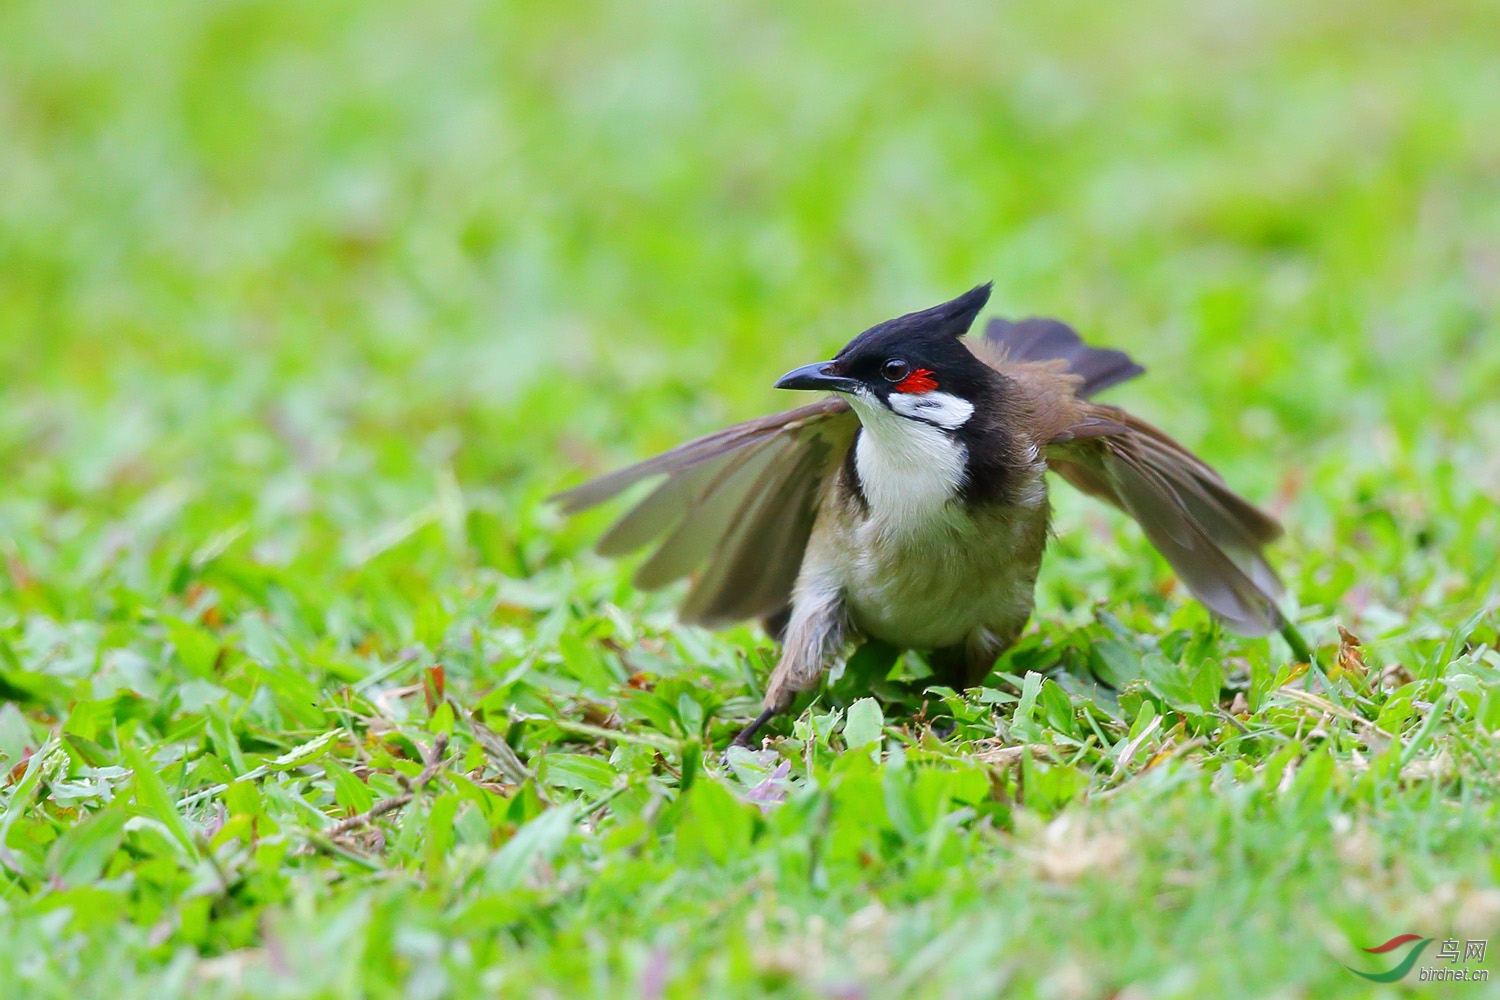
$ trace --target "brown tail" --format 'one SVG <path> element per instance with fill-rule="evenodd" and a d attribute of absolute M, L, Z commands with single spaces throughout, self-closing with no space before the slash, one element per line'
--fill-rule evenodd
<path fill-rule="evenodd" d="M 988 321 L 984 336 L 987 343 L 1001 350 L 1008 361 L 1035 361 L 1064 360 L 1070 373 L 1082 377 L 1083 381 L 1076 394 L 1081 398 L 1088 398 L 1106 389 L 1144 373 L 1144 369 L 1122 351 L 1088 347 L 1070 326 L 1058 320 L 1034 317 L 1014 322 L 998 318 Z"/>

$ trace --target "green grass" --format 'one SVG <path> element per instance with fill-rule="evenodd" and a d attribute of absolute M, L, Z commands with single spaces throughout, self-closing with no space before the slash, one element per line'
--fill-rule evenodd
<path fill-rule="evenodd" d="M 1345 971 L 1389 966 L 1357 951 L 1403 932 L 1500 941 L 1500 574 L 1500 13 L 1491 2 L 1375 3 L 479 5 L 14 2 L 0 12 L 0 747 L 0 994 L 30 998 L 579 996 L 1334 997 L 1401 994 Z M 554 489 L 789 400 L 769 384 L 870 324 L 994 279 L 993 313 L 1058 315 L 1142 360 L 1151 374 L 1111 396 L 1181 436 L 1289 526 L 1276 552 L 1321 667 L 1303 675 L 1282 642 L 1226 636 L 1189 600 L 1131 524 L 1058 488 L 1057 530 L 1032 628 L 983 693 L 924 691 L 920 661 L 864 653 L 762 752 L 719 764 L 719 749 L 753 711 L 775 649 L 754 627 L 713 634 L 673 625 L 671 595 L 632 591 L 626 567 L 587 553 L 608 512 L 564 524 L 542 499 Z M 1361 637 L 1366 672 L 1339 665 L 1337 625 Z M 333 825 L 396 795 L 372 827 Z M 1452 996 L 1497 996 L 1494 984 L 1447 986 Z M 945 740 L 925 726 L 939 712 L 958 721 Z"/>

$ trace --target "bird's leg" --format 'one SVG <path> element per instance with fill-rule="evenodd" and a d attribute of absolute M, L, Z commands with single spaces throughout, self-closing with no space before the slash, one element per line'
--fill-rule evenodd
<path fill-rule="evenodd" d="M 927 653 L 925 658 L 932 673 L 931 678 L 918 682 L 918 689 L 923 691 L 934 683 L 961 692 L 968 686 L 967 680 L 971 670 L 968 648 L 964 645 L 956 645 L 932 650 Z M 931 730 L 940 739 L 945 739 L 952 734 L 956 727 L 956 722 L 941 705 L 935 709 L 936 716 L 926 716 L 928 704 L 924 699 L 923 713 L 928 719 Z"/>
<path fill-rule="evenodd" d="M 964 645 L 955 645 L 932 650 L 927 653 L 925 659 L 932 672 L 931 679 L 919 683 L 922 689 L 932 684 L 937 684 L 951 688 L 956 691 L 962 691 L 969 686 L 968 681 L 971 670 L 971 662 L 968 652 L 968 647 Z"/>
<path fill-rule="evenodd" d="M 932 650 L 925 657 L 933 673 L 933 682 L 961 691 L 981 686 L 993 668 L 996 659 L 1012 645 L 1024 627 L 1026 619 L 1022 618 L 999 629 L 979 628 L 970 633 L 964 643 Z"/>
<path fill-rule="evenodd" d="M 758 730 L 778 712 L 777 708 L 767 707 L 748 725 L 734 738 L 731 745 L 749 748 L 751 741 Z"/>
<path fill-rule="evenodd" d="M 769 680 L 761 714 L 734 739 L 733 744 L 748 747 L 752 738 L 764 723 L 790 707 L 797 693 L 815 687 L 824 673 L 842 651 L 848 633 L 847 618 L 841 594 L 836 590 L 820 590 L 810 587 L 798 591 L 795 597 L 780 659 Z"/>
<path fill-rule="evenodd" d="M 1026 614 L 998 629 L 983 628 L 975 630 L 968 638 L 964 650 L 967 669 L 965 687 L 981 687 L 993 669 L 997 658 L 1012 646 L 1024 628 L 1029 616 L 1029 607 Z"/>
<path fill-rule="evenodd" d="M 933 682 L 960 692 L 972 688 L 981 686 L 991 671 L 998 656 L 1012 645 L 1024 626 L 1026 619 L 1022 618 L 1000 630 L 980 628 L 971 633 L 963 644 L 936 649 L 927 653 L 926 660 L 933 673 Z M 932 731 L 941 739 L 946 739 L 956 729 L 956 721 L 943 713 L 931 723 Z"/>

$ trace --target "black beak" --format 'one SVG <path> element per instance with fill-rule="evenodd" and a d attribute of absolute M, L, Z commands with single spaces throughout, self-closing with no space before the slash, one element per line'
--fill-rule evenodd
<path fill-rule="evenodd" d="M 816 390 L 839 392 L 852 392 L 860 387 L 860 383 L 856 380 L 837 375 L 832 372 L 833 362 L 819 362 L 800 367 L 782 376 L 774 386 L 779 389 Z"/>

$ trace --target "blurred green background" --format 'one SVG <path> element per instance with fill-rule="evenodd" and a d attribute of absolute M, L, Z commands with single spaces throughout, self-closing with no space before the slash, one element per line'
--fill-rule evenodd
<path fill-rule="evenodd" d="M 866 326 L 994 280 L 990 314 L 1057 316 L 1143 362 L 1150 374 L 1113 395 L 1200 451 L 1289 526 L 1276 552 L 1312 640 L 1333 642 L 1335 621 L 1359 630 L 1381 661 L 1414 664 L 1500 589 L 1500 17 L 1494 0 L 1068 3 L 480 3 L 4 2 L 0 11 L 0 634 L 48 704 L 0 717 L 5 767 L 74 705 L 134 691 L 151 704 L 89 730 L 104 745 L 118 722 L 165 761 L 188 760 L 218 699 L 235 711 L 235 743 L 268 758 L 333 726 L 316 705 L 418 645 L 450 658 L 450 680 L 468 697 L 538 649 L 623 634 L 677 635 L 653 654 L 717 698 L 751 697 L 744 671 L 765 642 L 743 630 L 724 640 L 668 631 L 670 595 L 643 603 L 614 569 L 582 555 L 602 517 L 562 525 L 543 496 L 709 429 L 795 402 L 769 386 L 788 367 L 825 357 Z M 1136 928 L 1129 975 L 1161 975 L 1159 995 L 1194 995 L 1171 963 L 1197 960 L 1205 982 L 1251 982 L 1267 949 L 1280 949 L 1274 983 L 1359 986 L 1325 955 L 1300 949 L 1313 934 L 1419 904 L 1434 884 L 1495 877 L 1487 847 L 1412 792 L 1399 823 L 1366 838 L 1390 855 L 1452 845 L 1350 897 L 1324 820 L 1286 819 L 1283 854 L 1232 863 L 1254 921 L 1218 907 L 1215 887 Z M 1207 620 L 1166 593 L 1167 573 L 1123 522 L 1059 491 L 1059 543 L 1044 572 L 1038 618 L 1051 642 L 1092 627 L 1102 600 L 1142 637 Z M 1175 892 L 1175 869 L 1099 905 L 1016 876 L 1015 949 L 1051 948 L 1050 924 L 1096 940 Z M 126 965 L 181 944 L 210 953 L 256 941 L 263 897 L 198 936 L 148 941 L 153 915 L 187 893 L 173 866 L 159 897 L 136 891 Z M 45 954 L 50 882 L 0 892 L 33 938 L 17 954 Z M 930 880 L 888 892 L 893 912 L 907 899 L 911 949 L 937 941 Z M 1149 802 L 1134 814 L 1193 870 L 1198 835 Z M 675 870 L 648 852 L 609 911 L 617 931 L 635 912 L 640 889 Z M 561 982 L 594 926 L 580 916 L 540 959 Z M 864 888 L 808 887 L 804 911 L 865 914 Z M 686 902 L 669 929 L 716 956 L 719 927 Z M 74 814 L 54 803 L 31 818 L 35 867 Z M 161 625 L 173 614 L 204 624 L 205 675 Z M 646 938 L 610 953 L 617 978 L 647 962 Z M 1271 660 L 1265 647 L 1226 639 L 1228 667 Z M 185 766 L 168 777 L 176 795 L 220 779 Z M 329 791 L 311 813 L 284 806 L 313 832 L 335 800 Z M 991 864 L 994 846 L 975 833 L 966 864 Z M 1217 793 L 1173 806 L 1187 825 Z M 535 690 L 556 693 L 563 683 L 538 666 Z M 660 781 L 647 754 L 629 780 Z M 1473 641 L 1495 642 L 1493 614 Z M 393 863 L 422 867 L 419 846 Z"/>
<path fill-rule="evenodd" d="M 578 460 L 594 468 L 785 402 L 768 385 L 785 368 L 826 354 L 868 324 L 994 279 L 993 312 L 1055 314 L 1143 359 L 1152 376 L 1123 395 L 1263 488 L 1336 450 L 1355 465 L 1472 442 L 1483 457 L 1500 445 L 1496 316 L 1500 286 L 1500 12 L 1493 3 L 796 4 L 284 5 L 8 3 L 0 11 L 0 357 L 7 375 L 3 438 L 15 492 L 75 503 L 125 478 L 142 490 L 178 475 L 275 519 L 254 486 L 313 451 L 393 477 L 450 457 L 463 483 L 556 485 Z M 1475 476 L 1493 489 L 1496 460 L 1481 460 Z"/>

